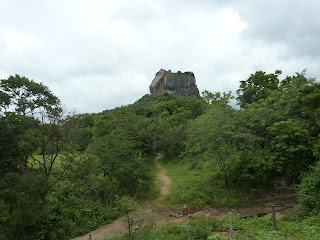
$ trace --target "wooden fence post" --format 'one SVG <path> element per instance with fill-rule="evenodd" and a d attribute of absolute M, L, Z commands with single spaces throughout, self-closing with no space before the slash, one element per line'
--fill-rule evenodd
<path fill-rule="evenodd" d="M 92 240 L 91 233 L 89 233 L 89 237 L 88 240 Z"/>
<path fill-rule="evenodd" d="M 232 215 L 234 214 L 230 213 L 229 214 L 229 224 L 230 238 L 233 239 L 233 232 L 232 219 Z"/>
<path fill-rule="evenodd" d="M 187 223 L 187 240 L 190 240 L 189 229 L 189 223 Z"/>
<path fill-rule="evenodd" d="M 273 223 L 273 227 L 275 231 L 277 230 L 276 221 L 275 209 L 275 205 L 272 205 L 272 213 Z"/>

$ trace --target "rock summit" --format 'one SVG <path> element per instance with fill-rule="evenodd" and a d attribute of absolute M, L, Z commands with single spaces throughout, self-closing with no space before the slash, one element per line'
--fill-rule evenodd
<path fill-rule="evenodd" d="M 163 92 L 167 92 L 176 94 L 185 97 L 194 97 L 199 99 L 201 98 L 196 84 L 196 80 L 192 72 L 185 72 L 183 73 L 179 71 L 176 73 L 171 72 L 171 70 L 166 71 L 166 70 L 162 69 L 158 71 L 150 86 L 149 86 L 151 94 L 157 94 Z"/>

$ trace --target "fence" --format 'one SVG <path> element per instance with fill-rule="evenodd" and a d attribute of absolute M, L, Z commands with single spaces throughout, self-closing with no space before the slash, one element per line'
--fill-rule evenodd
<path fill-rule="evenodd" d="M 234 228 L 232 221 L 233 215 L 233 213 L 229 213 L 229 229 L 217 229 L 213 228 L 212 227 L 211 232 L 215 233 L 228 232 L 229 237 L 232 239 L 233 239 L 235 230 L 236 231 L 241 231 L 246 230 L 248 229 L 240 228 Z M 275 209 L 275 205 L 272 205 L 271 211 L 272 215 L 273 225 L 273 230 L 277 230 Z M 199 238 L 196 236 L 191 237 L 189 223 L 187 223 L 186 226 L 186 240 L 197 239 Z M 143 240 L 142 228 L 139 228 L 139 239 L 142 240 Z M 94 240 L 91 235 L 91 232 L 86 240 Z"/>
<path fill-rule="evenodd" d="M 294 190 L 263 190 L 251 189 L 250 192 L 250 196 L 252 200 L 270 199 L 288 199 L 288 197 L 290 197 L 294 198 L 295 196 L 296 191 Z"/>

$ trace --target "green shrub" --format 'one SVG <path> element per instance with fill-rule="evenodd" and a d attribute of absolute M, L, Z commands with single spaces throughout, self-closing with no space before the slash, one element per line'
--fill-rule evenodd
<path fill-rule="evenodd" d="M 311 214 L 315 214 L 320 212 L 320 161 L 313 167 L 312 167 L 310 171 L 302 176 L 301 182 L 298 187 L 298 198 L 301 204 L 301 210 L 305 213 Z"/>

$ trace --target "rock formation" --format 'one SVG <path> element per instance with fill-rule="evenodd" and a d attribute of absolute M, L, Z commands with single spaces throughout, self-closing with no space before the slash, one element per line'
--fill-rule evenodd
<path fill-rule="evenodd" d="M 200 99 L 199 91 L 196 85 L 196 81 L 193 73 L 191 72 L 185 72 L 183 73 L 179 71 L 176 73 L 172 73 L 170 70 L 168 71 L 161 69 L 156 75 L 151 84 L 149 88 L 150 88 L 150 92 L 151 94 L 155 94 L 163 92 L 167 92 L 176 94 L 184 97 L 188 96 L 190 97 L 194 97 Z"/>

